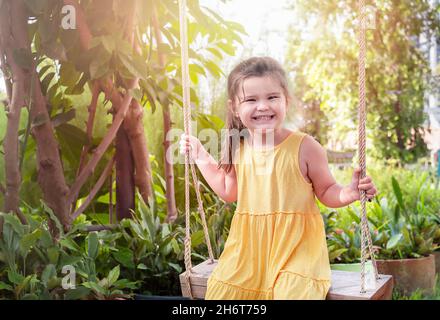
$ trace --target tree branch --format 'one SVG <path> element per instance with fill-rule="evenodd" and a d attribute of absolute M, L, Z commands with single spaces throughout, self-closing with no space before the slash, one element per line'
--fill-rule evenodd
<path fill-rule="evenodd" d="M 81 206 L 73 213 L 72 217 L 72 221 L 73 221 L 86 209 L 93 199 L 111 173 L 115 162 L 115 158 L 113 157 L 108 163 L 97 182 L 90 192 L 87 198 Z"/>
<path fill-rule="evenodd" d="M 88 108 L 89 116 L 86 124 L 87 140 L 87 145 L 83 146 L 82 152 L 81 153 L 79 165 L 76 176 L 77 178 L 82 169 L 87 158 L 87 156 L 90 151 L 92 145 L 93 135 L 93 128 L 96 111 L 100 89 L 98 84 L 94 83 L 92 90 L 92 97 L 91 102 Z"/>
<path fill-rule="evenodd" d="M 87 179 L 93 172 L 97 164 L 106 150 L 114 139 L 125 117 L 132 99 L 132 90 L 138 82 L 139 78 L 134 79 L 129 81 L 127 92 L 126 92 L 120 108 L 115 115 L 114 120 L 109 130 L 106 135 L 103 139 L 100 144 L 96 149 L 92 157 L 80 174 L 72 186 L 67 199 L 70 204 L 76 199 L 78 195 L 81 188 Z"/>

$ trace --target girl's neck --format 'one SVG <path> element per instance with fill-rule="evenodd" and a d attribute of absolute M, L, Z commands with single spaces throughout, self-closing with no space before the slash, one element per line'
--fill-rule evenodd
<path fill-rule="evenodd" d="M 249 130 L 249 142 L 253 148 L 269 148 L 274 147 L 281 143 L 286 138 L 290 135 L 291 131 L 285 128 L 276 128 L 278 129 L 260 130 Z"/>

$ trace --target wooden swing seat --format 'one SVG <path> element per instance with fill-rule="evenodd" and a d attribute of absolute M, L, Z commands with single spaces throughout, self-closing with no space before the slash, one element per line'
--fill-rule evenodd
<path fill-rule="evenodd" d="M 391 275 L 380 275 L 376 288 L 377 289 L 369 290 L 362 294 L 360 292 L 360 272 L 355 272 L 332 270 L 332 285 L 326 298 L 328 300 L 390 300 L 392 296 L 393 286 L 393 280 Z M 207 280 L 217 264 L 217 260 L 212 263 L 207 260 L 193 267 L 190 279 L 193 298 L 203 300 L 206 292 Z M 180 274 L 180 282 L 182 290 L 182 293 L 185 297 L 186 287 L 184 273 Z"/>

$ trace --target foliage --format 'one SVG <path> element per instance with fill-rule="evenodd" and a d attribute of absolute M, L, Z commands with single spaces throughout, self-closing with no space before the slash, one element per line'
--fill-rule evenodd
<path fill-rule="evenodd" d="M 109 223 L 104 217 L 89 217 L 82 215 L 77 219 L 71 231 L 66 234 L 58 223 L 60 238 L 54 241 L 49 233 L 48 218 L 56 219 L 50 209 L 42 203 L 39 208 L 24 207 L 23 210 L 29 222 L 28 226 L 22 225 L 15 216 L 3 214 L 5 221 L 2 237 L 0 243 L 0 293 L 4 298 L 25 299 L 107 299 L 128 298 L 134 293 L 160 295 L 180 295 L 179 275 L 184 269 L 183 257 L 185 232 L 184 227 L 184 215 L 180 214 L 177 221 L 172 224 L 165 223 L 166 211 L 165 195 L 163 187 L 155 184 L 155 189 L 157 201 L 155 206 L 146 206 L 138 194 L 137 201 L 137 209 L 133 219 L 124 220 L 114 229 L 88 233 L 86 229 L 99 223 Z M 204 200 L 209 229 L 209 233 L 215 257 L 220 255 L 228 234 L 234 207 L 225 204 L 202 183 L 201 193 Z M 206 259 L 208 255 L 203 233 L 201 220 L 197 212 L 191 212 L 191 222 L 192 258 L 194 265 Z M 67 265 L 73 266 L 77 273 L 75 289 L 64 290 L 60 287 L 63 276 L 62 268 Z M 99 197 L 103 204 L 108 199 L 108 195 Z M 164 180 L 158 175 L 158 181 Z"/>
<path fill-rule="evenodd" d="M 373 245 L 376 250 L 376 258 L 381 259 L 392 259 L 415 258 L 428 255 L 439 248 L 440 225 L 438 222 L 440 215 L 438 199 L 440 199 L 440 191 L 434 188 L 434 182 L 431 176 L 427 173 L 392 170 L 392 174 L 399 176 L 398 180 L 393 176 L 389 179 L 384 178 L 373 179 L 377 185 L 381 185 L 380 192 L 374 202 L 367 204 L 367 212 Z M 323 208 L 327 229 L 329 254 L 331 262 L 342 262 L 347 263 L 358 262 L 360 258 L 360 231 L 359 206 L 355 204 L 335 211 Z M 384 182 L 388 182 L 388 186 L 384 186 Z M 400 188 L 405 185 L 405 189 Z"/>
<path fill-rule="evenodd" d="M 418 289 L 409 296 L 401 295 L 398 291 L 394 291 L 392 299 L 395 300 L 440 300 L 440 279 L 438 275 L 436 278 L 436 284 L 433 290 L 432 294 L 424 294 L 422 290 Z"/>
<path fill-rule="evenodd" d="M 368 113 L 367 118 L 367 136 L 373 147 L 372 154 L 378 159 L 398 159 L 404 162 L 414 162 L 417 158 L 426 154 L 427 149 L 423 140 L 424 110 L 424 98 L 430 73 L 426 57 L 426 46 L 419 40 L 422 34 L 439 34 L 440 26 L 438 14 L 438 4 L 431 6 L 427 0 L 414 2 L 400 2 L 392 0 L 369 2 L 370 16 L 376 22 L 372 30 L 367 30 L 366 80 Z M 286 61 L 290 63 L 290 68 L 294 75 L 295 94 L 304 104 L 302 113 L 306 121 L 315 121 L 315 127 L 307 129 L 310 133 L 317 134 L 317 140 L 324 142 L 328 139 L 334 144 L 354 144 L 351 138 L 357 124 L 358 84 L 357 1 L 333 1 L 327 2 L 315 1 L 291 0 L 297 18 L 289 33 L 289 50 Z M 319 115 L 323 113 L 330 123 Z"/>
<path fill-rule="evenodd" d="M 47 212 L 44 205 L 39 208 L 26 212 L 25 216 L 30 224 L 23 226 L 15 216 L 8 214 L 0 214 L 4 220 L 3 230 L 0 240 L 0 288 L 2 297 L 17 299 L 89 299 L 93 298 L 108 299 L 127 295 L 122 293 L 122 288 L 128 293 L 137 287 L 137 283 L 119 278 L 118 265 L 110 270 L 108 265 L 102 261 L 106 256 L 105 252 L 108 245 L 104 237 L 99 237 L 97 233 L 85 233 L 85 227 L 90 224 L 85 221 L 77 223 L 71 231 L 66 234 L 62 233 L 62 228 L 58 221 L 59 230 L 61 235 L 59 239 L 53 239 L 49 231 L 48 220 L 50 214 L 53 220 L 53 214 Z M 67 272 L 63 270 L 63 266 L 72 266 L 76 272 L 76 283 L 72 283 L 77 288 L 63 289 L 62 284 L 63 278 Z"/>

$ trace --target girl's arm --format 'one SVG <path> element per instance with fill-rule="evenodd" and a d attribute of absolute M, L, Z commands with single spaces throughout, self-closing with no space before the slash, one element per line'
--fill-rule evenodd
<path fill-rule="evenodd" d="M 208 184 L 216 194 L 226 202 L 233 202 L 237 200 L 237 184 L 235 170 L 234 166 L 228 174 L 222 168 L 218 168 L 218 163 L 206 150 L 198 139 L 193 136 L 183 134 L 181 138 L 180 149 L 181 154 L 185 154 L 188 147 L 191 151 L 191 155 Z"/>
<path fill-rule="evenodd" d="M 354 171 L 351 183 L 347 186 L 343 186 L 337 183 L 332 175 L 328 166 L 327 154 L 324 148 L 315 140 L 309 136 L 305 136 L 300 148 L 301 158 L 305 159 L 307 166 L 307 176 L 311 179 L 314 191 L 318 199 L 326 206 L 332 208 L 337 208 L 346 206 L 355 201 L 360 199 L 359 189 L 367 191 L 367 199 L 372 199 L 377 191 L 369 176 L 367 176 L 363 179 L 359 180 L 360 169 L 358 168 Z"/>

